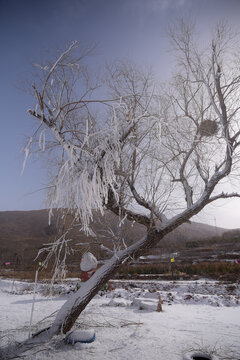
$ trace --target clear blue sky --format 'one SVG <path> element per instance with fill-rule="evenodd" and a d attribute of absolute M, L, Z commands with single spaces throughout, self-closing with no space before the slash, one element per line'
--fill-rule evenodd
<path fill-rule="evenodd" d="M 36 191 L 46 186 L 46 174 L 41 162 L 28 161 L 24 174 L 20 176 L 23 159 L 22 149 L 24 145 L 25 135 L 31 135 L 34 128 L 34 122 L 26 111 L 32 104 L 31 96 L 22 91 L 21 81 L 26 79 L 31 80 L 31 63 L 36 63 L 46 57 L 47 51 L 54 52 L 55 48 L 62 47 L 71 40 L 79 40 L 86 44 L 98 43 L 98 47 L 93 62 L 96 67 L 117 58 L 129 58 L 137 63 L 152 65 L 154 70 L 163 78 L 168 74 L 169 55 L 167 51 L 169 45 L 165 35 L 168 24 L 179 17 L 191 17 L 196 21 L 202 36 L 220 19 L 224 17 L 234 26 L 239 26 L 240 20 L 240 0 L 234 0 L 59 0 L 0 0 L 0 126 L 0 211 L 7 210 L 27 210 L 44 208 L 44 191 Z M 214 216 L 218 226 L 229 227 L 240 227 L 239 217 L 240 209 L 240 201 L 231 201 L 230 205 L 210 210 L 197 219 L 203 223 L 210 213 L 206 222 L 214 224 Z M 226 216 L 232 208 L 232 216 Z"/>

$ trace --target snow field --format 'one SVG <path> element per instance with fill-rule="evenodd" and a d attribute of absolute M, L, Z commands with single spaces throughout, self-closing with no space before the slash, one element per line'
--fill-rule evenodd
<path fill-rule="evenodd" d="M 239 288 L 232 289 L 232 304 L 225 306 L 223 299 L 229 296 L 229 290 L 224 290 L 224 286 L 215 282 L 206 283 L 202 282 L 176 283 L 166 282 L 159 284 L 142 282 L 142 284 L 125 282 L 114 282 L 116 290 L 96 296 L 80 317 L 75 328 L 94 330 L 96 334 L 96 340 L 90 344 L 65 345 L 62 336 L 54 338 L 50 344 L 34 352 L 28 353 L 26 360 L 61 360 L 66 359 L 71 360 L 80 359 L 129 360 L 134 359 L 143 360 L 147 359 L 156 360 L 182 360 L 184 354 L 192 350 L 206 349 L 209 353 L 213 352 L 221 359 L 228 359 L 235 360 L 240 359 L 240 307 L 235 301 L 239 295 Z M 4 344 L 11 334 L 18 341 L 28 337 L 30 316 L 33 296 L 30 284 L 19 282 L 8 281 L 0 279 L 0 343 Z M 42 296 L 43 286 L 39 285 L 40 290 L 36 297 L 33 319 L 33 332 L 50 324 L 54 318 L 54 314 L 49 316 L 60 308 L 68 296 L 69 284 L 61 287 L 66 290 L 64 294 L 52 297 Z M 163 300 L 163 313 L 156 312 L 157 297 L 158 293 L 155 288 L 161 285 L 160 293 Z M 195 294 L 201 300 L 191 303 L 192 299 L 184 300 L 187 294 L 191 295 L 189 289 L 195 289 Z M 207 296 L 214 299 L 210 304 L 204 304 L 202 297 Z M 174 300 L 169 303 L 167 295 L 170 291 Z M 215 305 L 217 300 L 220 305 Z M 144 309 L 144 304 L 148 305 Z"/>

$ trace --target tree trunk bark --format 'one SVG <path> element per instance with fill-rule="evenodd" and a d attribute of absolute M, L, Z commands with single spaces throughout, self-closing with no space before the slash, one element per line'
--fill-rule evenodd
<path fill-rule="evenodd" d="M 112 276 L 122 263 L 130 257 L 138 257 L 150 248 L 156 245 L 166 234 L 170 232 L 180 224 L 176 222 L 165 229 L 160 231 L 154 230 L 149 230 L 148 234 L 138 241 L 127 248 L 119 251 L 100 268 L 95 273 L 87 282 L 83 283 L 79 290 L 70 297 L 64 304 L 58 312 L 54 322 L 51 327 L 41 330 L 35 334 L 29 339 L 19 345 L 16 352 L 18 355 L 26 351 L 39 344 L 42 344 L 48 341 L 55 335 L 63 333 L 64 334 L 70 331 L 75 322 L 81 313 L 92 299 L 103 286 Z M 183 217 L 181 222 L 184 222 Z"/>
<path fill-rule="evenodd" d="M 79 290 L 69 298 L 58 312 L 54 322 L 50 328 L 44 329 L 33 335 L 33 337 L 22 344 L 45 342 L 49 340 L 55 335 L 62 333 L 64 334 L 70 331 L 76 320 L 87 305 L 97 293 L 112 276 L 123 262 L 127 260 L 130 257 L 138 257 L 143 254 L 150 248 L 154 246 L 168 233 L 178 226 L 177 221 L 175 224 L 170 226 L 166 229 L 161 231 L 153 230 L 149 230 L 147 235 L 127 248 L 119 251 L 100 268 L 93 275 L 87 282 L 83 283 Z"/>
<path fill-rule="evenodd" d="M 54 322 L 52 326 L 41 330 L 35 334 L 29 339 L 18 345 L 15 354 L 19 355 L 37 345 L 42 344 L 50 340 L 55 335 L 63 333 L 64 334 L 70 331 L 76 320 L 87 305 L 97 293 L 112 276 L 122 263 L 125 260 L 130 256 L 134 256 L 136 252 L 139 257 L 139 252 L 149 247 L 149 235 L 147 235 L 134 244 L 125 249 L 120 251 L 112 256 L 102 267 L 97 270 L 94 274 L 87 282 L 83 283 L 79 290 L 70 297 L 64 304 L 58 312 Z"/>

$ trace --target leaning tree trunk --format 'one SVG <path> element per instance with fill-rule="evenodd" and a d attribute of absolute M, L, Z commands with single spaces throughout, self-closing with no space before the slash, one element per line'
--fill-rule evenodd
<path fill-rule="evenodd" d="M 208 199 L 206 191 L 202 199 L 202 200 L 193 205 L 191 209 L 187 209 L 180 215 L 172 219 L 163 229 L 149 228 L 146 236 L 132 245 L 116 253 L 99 269 L 95 273 L 89 280 L 82 285 L 80 289 L 67 300 L 58 312 L 54 322 L 51 327 L 41 330 L 35 334 L 29 339 L 19 344 L 15 350 L 15 357 L 7 356 L 6 359 L 16 358 L 20 354 L 39 344 L 42 344 L 48 341 L 55 335 L 63 333 L 64 334 L 70 330 L 81 313 L 96 294 L 102 287 L 112 276 L 122 263 L 130 257 L 138 257 L 147 250 L 153 247 L 166 235 L 171 232 L 180 225 L 187 221 L 194 215 L 198 213 L 206 204 Z"/>
<path fill-rule="evenodd" d="M 38 337 L 44 339 L 44 336 L 48 338 L 60 333 L 66 333 L 70 330 L 81 313 L 92 299 L 97 293 L 112 276 L 116 271 L 125 259 L 126 260 L 129 256 L 133 256 L 136 252 L 143 251 L 147 248 L 149 244 L 150 236 L 146 235 L 140 240 L 134 244 L 125 249 L 118 252 L 111 257 L 102 267 L 98 269 L 90 279 L 81 285 L 80 289 L 69 298 L 59 311 L 52 326 L 49 328 L 39 332 L 32 337 L 37 338 Z"/>
<path fill-rule="evenodd" d="M 29 339 L 18 345 L 14 352 L 14 356 L 6 355 L 6 359 L 16 358 L 15 357 L 37 345 L 43 344 L 51 339 L 55 335 L 67 333 L 70 330 L 81 313 L 96 294 L 112 276 L 122 263 L 125 260 L 130 256 L 138 256 L 158 242 L 166 234 L 155 231 L 145 236 L 134 244 L 125 249 L 118 252 L 101 267 L 95 273 L 89 280 L 81 285 L 80 289 L 67 300 L 58 312 L 54 322 L 52 326 L 41 330 L 36 333 Z"/>
<path fill-rule="evenodd" d="M 115 254 L 99 269 L 95 273 L 87 282 L 83 283 L 81 287 L 62 307 L 59 311 L 51 328 L 47 330 L 47 334 L 51 336 L 60 333 L 66 333 L 70 330 L 81 313 L 96 294 L 112 276 L 123 262 L 125 260 L 129 257 L 133 257 L 134 256 L 139 257 L 139 255 L 144 253 L 147 249 L 151 248 L 163 238 L 165 234 L 164 232 L 159 232 L 155 230 L 150 232 L 140 240 L 134 244 L 123 250 L 121 250 Z"/>

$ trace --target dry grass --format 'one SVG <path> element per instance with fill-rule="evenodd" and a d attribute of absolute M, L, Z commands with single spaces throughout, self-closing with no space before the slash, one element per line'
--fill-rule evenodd
<path fill-rule="evenodd" d="M 174 275 L 174 279 L 184 278 L 185 279 L 189 279 L 195 276 L 200 276 L 214 279 L 223 280 L 236 281 L 240 279 L 240 264 L 236 264 L 228 262 L 200 262 L 196 264 L 184 264 L 176 262 L 173 271 Z M 172 278 L 172 272 L 169 263 L 162 263 L 160 264 L 149 264 L 127 265 L 122 266 L 118 271 L 115 278 L 142 278 L 145 274 L 148 278 L 156 279 L 161 274 L 161 278 L 170 279 Z M 34 281 L 37 267 L 35 266 L 28 266 L 17 269 L 0 269 L 0 277 L 7 278 L 12 278 L 20 280 L 27 280 Z M 67 277 L 72 278 L 80 278 L 80 271 L 79 267 L 74 267 L 68 266 Z M 52 278 L 52 274 L 50 270 L 43 269 L 39 271 L 39 280 L 48 280 Z"/>
<path fill-rule="evenodd" d="M 36 268 L 31 268 L 33 269 L 23 270 L 17 270 L 9 269 L 11 270 L 0 269 L 0 277 L 5 278 L 9 278 L 19 280 L 35 281 L 35 276 Z M 41 281 L 47 281 L 51 279 L 52 275 L 51 271 L 45 270 L 39 271 L 38 278 Z M 75 271 L 72 271 L 67 273 L 67 277 L 72 278 L 79 278 L 80 274 L 80 270 L 79 272 Z"/>
<path fill-rule="evenodd" d="M 218 279 L 222 278 L 225 280 L 230 280 L 235 281 L 239 278 L 240 274 L 240 265 L 232 263 L 226 262 L 202 262 L 195 264 L 180 264 L 176 263 L 173 270 L 174 274 L 174 278 L 185 277 L 191 277 L 195 275 L 200 276 L 209 277 L 214 279 Z M 122 267 L 119 271 L 119 277 L 131 277 L 136 278 L 144 274 L 152 275 L 153 279 L 158 274 L 163 274 L 167 278 L 171 278 L 170 264 L 141 264 L 143 265 L 130 266 L 126 266 Z"/>

